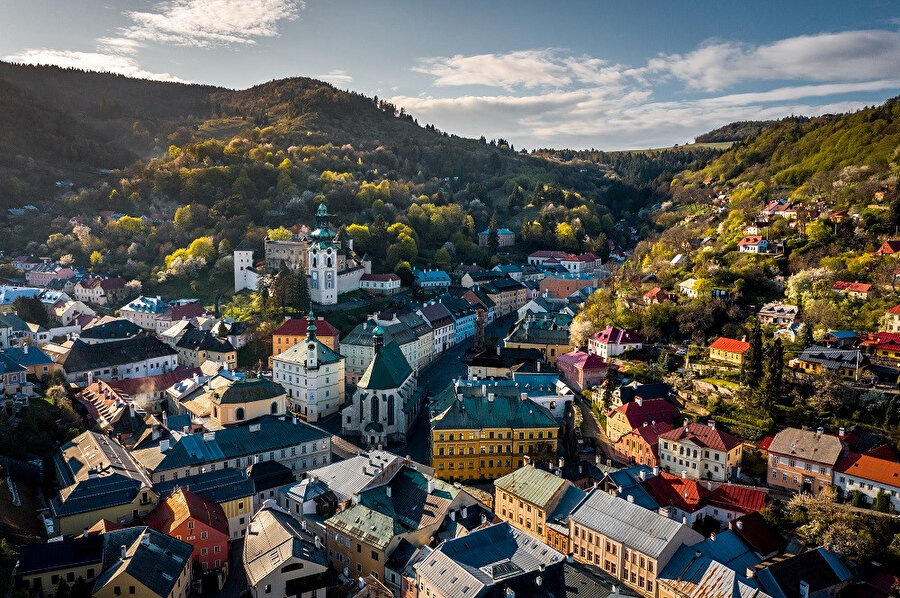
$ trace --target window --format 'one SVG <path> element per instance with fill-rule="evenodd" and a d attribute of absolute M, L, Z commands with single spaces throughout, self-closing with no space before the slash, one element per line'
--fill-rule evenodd
<path fill-rule="evenodd" d="M 379 557 L 378 552 L 373 550 L 372 552 L 371 550 L 371 555 L 373 560 L 378 561 L 379 559 Z"/>
<path fill-rule="evenodd" d="M 266 584 L 264 589 L 264 593 L 268 594 L 271 593 L 272 586 L 270 584 Z"/>
<path fill-rule="evenodd" d="M 136 592 L 136 587 L 134 586 L 129 586 L 129 594 L 134 595 Z"/>

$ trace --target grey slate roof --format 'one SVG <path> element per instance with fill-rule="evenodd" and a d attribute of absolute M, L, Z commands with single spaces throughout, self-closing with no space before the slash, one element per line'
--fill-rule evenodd
<path fill-rule="evenodd" d="M 564 556 L 542 542 L 504 522 L 475 531 L 465 536 L 444 542 L 434 550 L 432 554 L 415 566 L 416 573 L 441 590 L 444 598 L 468 598 L 480 595 L 485 589 L 505 583 L 517 577 L 537 572 L 541 566 L 549 568 L 558 565 L 561 571 Z M 558 582 L 561 575 L 548 573 L 546 581 L 551 581 L 554 576 Z"/>
<path fill-rule="evenodd" d="M 115 583 L 115 579 L 120 573 L 125 573 L 142 583 L 157 596 L 166 597 L 171 593 L 182 571 L 189 562 L 194 548 L 189 544 L 148 527 L 133 527 L 104 534 L 103 570 L 94 583 L 94 594 L 108 583 Z M 126 548 L 126 559 L 121 559 L 120 548 L 124 544 Z M 146 536 L 147 544 L 141 542 Z"/>
<path fill-rule="evenodd" d="M 327 485 L 337 496 L 341 500 L 347 500 L 359 493 L 380 476 L 382 469 L 388 469 L 401 457 L 386 451 L 373 450 L 346 460 L 336 462 L 307 472 L 307 477 L 319 480 Z M 370 459 L 375 464 L 370 466 Z"/>
<path fill-rule="evenodd" d="M 524 500 L 545 509 L 550 501 L 556 494 L 560 487 L 566 484 L 565 480 L 549 472 L 538 469 L 531 465 L 526 465 L 494 481 L 494 486 L 510 493 L 519 499 Z"/>
<path fill-rule="evenodd" d="M 770 453 L 776 453 L 780 455 L 789 455 L 799 459 L 834 465 L 840 456 L 842 449 L 840 438 L 824 433 L 820 434 L 816 431 L 793 428 L 787 428 L 777 433 L 773 439 L 768 449 Z"/>
<path fill-rule="evenodd" d="M 156 338 L 149 336 L 137 336 L 124 340 L 93 344 L 89 344 L 79 339 L 75 340 L 70 351 L 63 364 L 63 369 L 69 373 L 119 366 L 152 358 L 177 355 L 176 351 Z"/>
<path fill-rule="evenodd" d="M 153 487 L 162 501 L 179 488 L 185 489 L 213 502 L 220 504 L 243 497 L 252 497 L 255 493 L 254 481 L 249 477 L 244 469 L 232 468 L 224 468 L 155 484 Z"/>
<path fill-rule="evenodd" d="M 701 535 L 680 523 L 661 516 L 638 505 L 610 495 L 601 489 L 595 489 L 588 494 L 584 501 L 572 511 L 570 518 L 574 521 L 624 545 L 653 558 L 659 557 L 671 543 L 695 544 L 703 539 Z"/>
<path fill-rule="evenodd" d="M 102 559 L 104 538 L 100 535 L 82 536 L 73 538 L 65 537 L 57 542 L 28 545 L 21 548 L 16 572 L 19 576 L 44 572 L 78 567 L 94 563 L 100 563 Z"/>
<path fill-rule="evenodd" d="M 298 521 L 278 507 L 263 507 L 252 518 L 246 534 L 243 556 L 244 565 L 250 585 L 255 585 L 271 572 L 281 567 L 292 558 L 299 559 L 326 567 L 327 563 L 324 549 L 314 547 L 314 536 L 304 531 Z"/>
<path fill-rule="evenodd" d="M 299 421 L 295 424 L 289 419 L 284 420 L 273 416 L 265 416 L 247 425 L 232 427 L 212 432 L 212 440 L 204 440 L 204 434 L 192 434 L 181 437 L 176 444 L 167 451 L 161 461 L 152 468 L 155 471 L 164 471 L 176 468 L 181 468 L 272 451 L 308 442 L 330 438 L 330 434 L 321 429 Z M 259 426 L 259 430 L 254 432 L 250 431 L 251 426 Z"/>
<path fill-rule="evenodd" d="M 100 340 L 106 340 L 125 339 L 142 333 L 142 329 L 131 321 L 123 318 L 112 318 L 107 316 L 102 318 L 95 323 L 83 329 L 79 335 L 80 338 Z"/>

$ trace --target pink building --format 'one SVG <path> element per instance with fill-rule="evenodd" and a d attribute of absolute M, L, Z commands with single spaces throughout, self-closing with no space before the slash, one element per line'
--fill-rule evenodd
<path fill-rule="evenodd" d="M 573 388 L 579 391 L 600 384 L 604 378 L 608 369 L 608 364 L 599 356 L 580 350 L 576 350 L 557 357 L 557 368 L 562 379 Z"/>

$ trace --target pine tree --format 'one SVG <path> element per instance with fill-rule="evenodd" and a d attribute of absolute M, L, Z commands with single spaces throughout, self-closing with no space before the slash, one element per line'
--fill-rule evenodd
<path fill-rule="evenodd" d="M 741 376 L 741 381 L 743 385 L 751 389 L 757 389 L 763 377 L 763 347 L 761 330 L 758 324 L 754 322 L 750 329 L 749 342 L 749 348 L 745 353 L 743 358 Z"/>
<path fill-rule="evenodd" d="M 800 331 L 800 336 L 798 340 L 801 347 L 805 349 L 806 348 L 813 345 L 815 341 L 814 340 L 812 332 L 812 327 L 807 323 L 802 323 Z"/>
<path fill-rule="evenodd" d="M 765 370 L 762 380 L 761 389 L 762 404 L 767 414 L 771 417 L 777 395 L 781 392 L 783 385 L 784 361 L 784 351 L 781 339 L 777 338 L 768 346 L 766 351 Z"/>
<path fill-rule="evenodd" d="M 488 239 L 488 250 L 491 255 L 497 255 L 499 248 L 498 225 L 496 212 L 494 213 L 490 221 Z"/>
<path fill-rule="evenodd" d="M 309 311 L 311 302 L 307 276 L 301 265 L 294 275 L 295 279 L 294 284 L 294 301 L 292 304 L 299 313 L 305 313 Z"/>

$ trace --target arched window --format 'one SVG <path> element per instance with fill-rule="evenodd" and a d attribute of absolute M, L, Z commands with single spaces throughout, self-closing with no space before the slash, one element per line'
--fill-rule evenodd
<path fill-rule="evenodd" d="M 359 418 L 360 422 L 364 421 L 364 404 L 365 396 L 361 394 L 359 402 Z"/>
<path fill-rule="evenodd" d="M 332 258 L 329 256 L 326 261 L 326 266 L 330 268 L 332 265 Z"/>
<path fill-rule="evenodd" d="M 394 396 L 389 394 L 387 402 L 387 424 L 390 426 L 394 425 L 394 419 L 395 421 L 394 412 Z"/>
<path fill-rule="evenodd" d="M 277 402 L 271 402 L 270 412 L 272 415 L 276 415 L 279 411 Z"/>
<path fill-rule="evenodd" d="M 374 422 L 378 422 L 380 418 L 379 415 L 379 400 L 377 395 L 373 395 L 371 399 L 371 420 Z"/>
<path fill-rule="evenodd" d="M 236 411 L 236 420 L 240 421 L 245 419 L 245 413 L 243 408 L 237 408 Z"/>
<path fill-rule="evenodd" d="M 313 268 L 317 267 L 317 261 L 315 257 L 313 257 L 312 262 L 312 266 Z"/>

